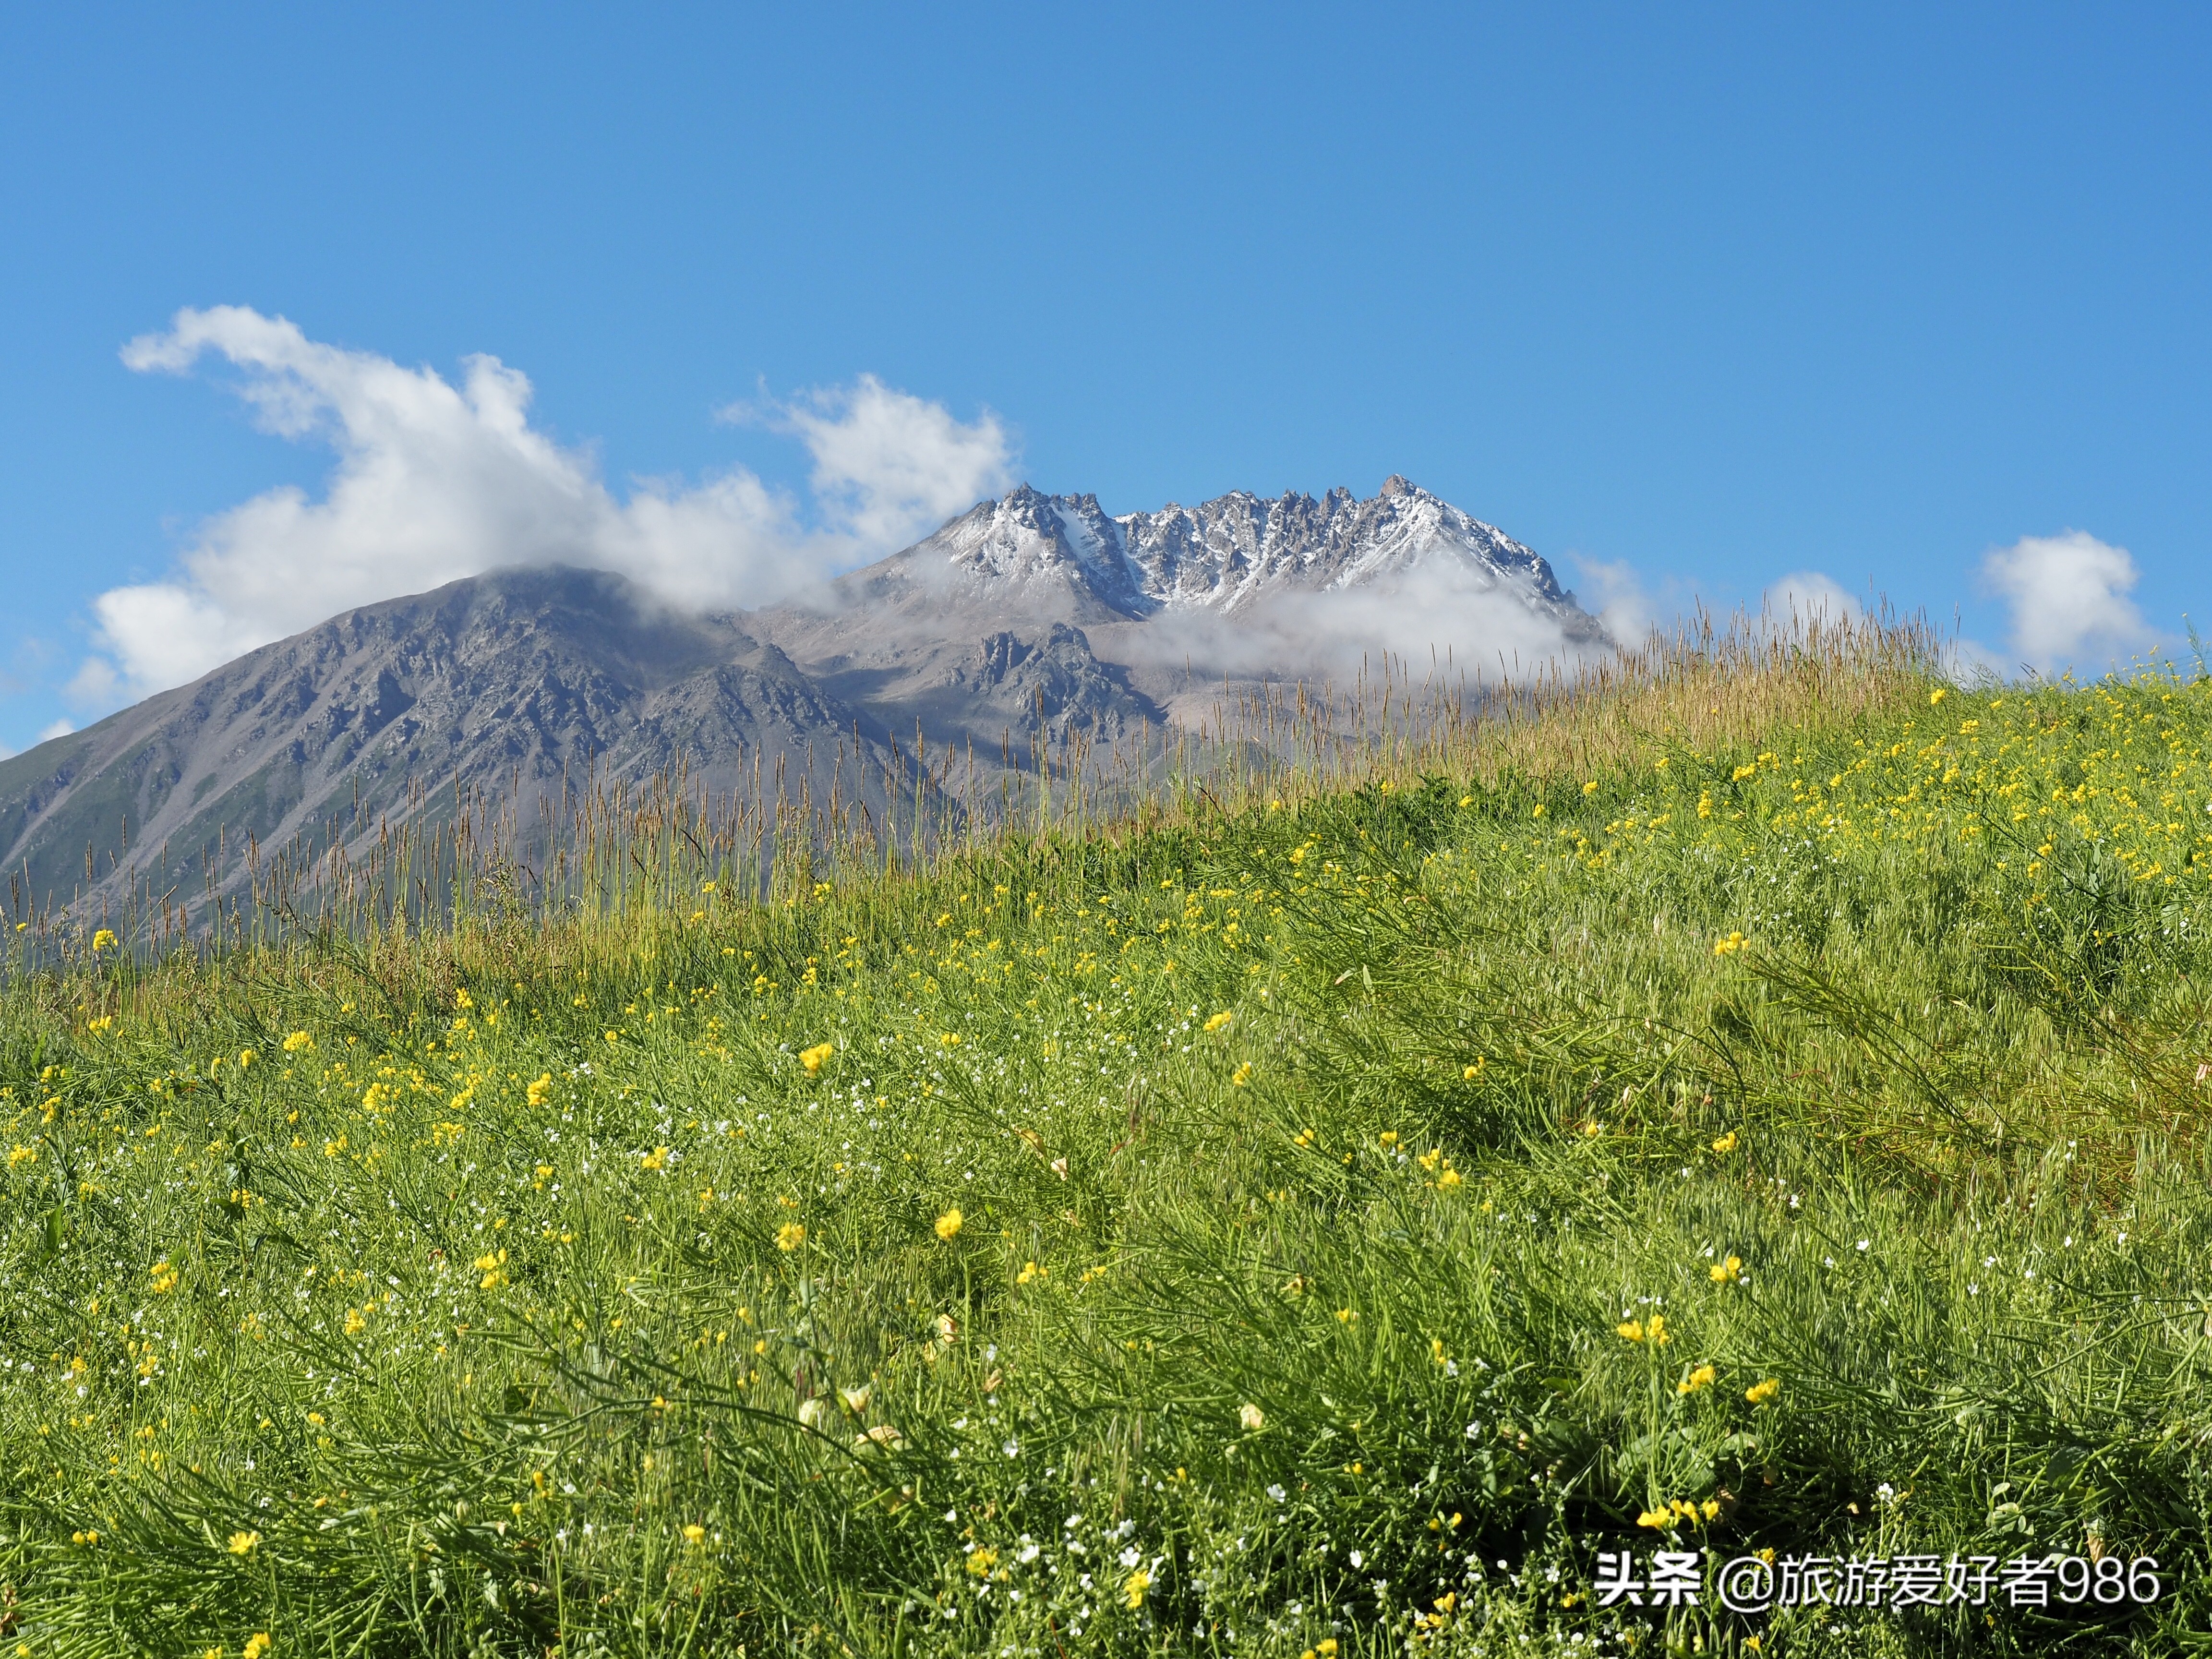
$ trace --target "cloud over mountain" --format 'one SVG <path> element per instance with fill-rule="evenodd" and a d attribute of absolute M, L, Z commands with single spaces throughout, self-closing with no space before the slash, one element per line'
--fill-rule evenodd
<path fill-rule="evenodd" d="M 528 378 L 489 355 L 466 358 L 458 384 L 433 370 L 314 341 L 290 321 L 235 306 L 179 311 L 167 331 L 131 340 L 121 355 L 134 371 L 185 374 L 213 354 L 240 371 L 233 388 L 270 434 L 330 447 L 336 464 L 319 499 L 292 486 L 271 489 L 204 521 L 168 580 L 112 589 L 94 600 L 99 652 L 79 670 L 73 689 L 82 703 L 99 707 L 182 683 L 248 650 L 351 608 L 504 566 L 567 564 L 621 572 L 666 603 L 690 609 L 757 605 L 908 544 L 1011 478 L 1009 434 L 988 412 L 972 423 L 871 377 L 763 411 L 768 423 L 799 439 L 813 456 L 811 507 L 738 467 L 691 485 L 644 480 L 623 500 L 605 484 L 590 454 L 562 446 L 530 424 Z"/>

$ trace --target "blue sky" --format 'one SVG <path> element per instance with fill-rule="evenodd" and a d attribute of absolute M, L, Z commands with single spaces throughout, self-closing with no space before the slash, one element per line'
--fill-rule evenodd
<path fill-rule="evenodd" d="M 100 593 L 168 581 L 222 514 L 287 483 L 319 500 L 335 464 L 324 416 L 288 438 L 245 400 L 228 345 L 125 366 L 126 342 L 164 332 L 180 307 L 248 307 L 319 342 L 462 383 L 472 353 L 529 376 L 532 425 L 626 504 L 641 477 L 677 493 L 742 469 L 793 504 L 781 545 L 833 562 L 868 546 L 852 514 L 809 489 L 823 455 L 804 416 L 854 420 L 858 376 L 945 409 L 966 433 L 994 416 L 1011 474 L 1123 511 L 1244 489 L 1373 489 L 1401 471 L 1542 551 L 1589 592 L 1590 562 L 1629 569 L 1662 610 L 1693 594 L 1728 605 L 1802 571 L 1951 617 L 2002 654 L 2021 620 L 1983 562 L 2026 537 L 2128 550 L 2097 592 L 2144 618 L 2081 646 L 2141 643 L 2204 607 L 2212 339 L 2207 337 L 2209 14 L 2185 8 L 1797 8 L 506 7 L 15 7 L 0 15 L 0 306 L 1 746 L 104 711 L 135 683 L 84 672 L 103 650 Z"/>

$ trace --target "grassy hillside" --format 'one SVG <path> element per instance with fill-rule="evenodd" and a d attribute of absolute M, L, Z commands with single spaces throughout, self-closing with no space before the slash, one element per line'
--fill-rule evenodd
<path fill-rule="evenodd" d="M 1617 689 L 1468 750 L 1458 771 L 988 849 L 922 876 L 838 879 L 738 903 L 704 872 L 689 907 L 271 950 L 17 979 L 0 1011 L 0 1653 L 64 1654 L 1717 1653 L 2183 1652 L 2204 1641 L 2212 1218 L 2203 1163 L 2212 686 L 2168 680 L 1972 694 L 1905 672 L 1796 679 Z M 1596 1604 L 1599 1551 L 2159 1560 L 2159 1600 L 1778 1610 Z"/>

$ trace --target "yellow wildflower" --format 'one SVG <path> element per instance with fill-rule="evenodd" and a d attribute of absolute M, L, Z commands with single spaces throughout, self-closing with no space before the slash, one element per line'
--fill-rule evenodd
<path fill-rule="evenodd" d="M 934 1231 L 940 1240 L 949 1242 L 957 1237 L 963 1224 L 963 1216 L 959 1208 L 954 1207 L 941 1214 L 934 1222 Z"/>
<path fill-rule="evenodd" d="M 1026 1285 L 1038 1279 L 1048 1276 L 1048 1270 L 1032 1260 L 1026 1261 L 1017 1275 L 1017 1284 Z"/>
<path fill-rule="evenodd" d="M 1686 1396 L 1698 1392 L 1717 1381 L 1717 1369 L 1710 1364 L 1704 1364 L 1693 1369 L 1685 1379 L 1677 1385 L 1678 1394 Z"/>
<path fill-rule="evenodd" d="M 818 1074 L 825 1063 L 835 1052 L 835 1043 L 825 1042 L 801 1051 L 798 1057 L 806 1073 L 811 1076 Z"/>
<path fill-rule="evenodd" d="M 271 1639 L 266 1632 L 255 1632 L 246 1642 L 243 1650 L 243 1659 L 262 1659 L 272 1645 Z"/>
<path fill-rule="evenodd" d="M 116 934 L 109 929 L 101 928 L 96 931 L 93 942 L 93 948 L 95 953 L 117 948 L 118 941 Z"/>
<path fill-rule="evenodd" d="M 550 1073 L 544 1073 L 527 1085 L 526 1093 L 526 1103 L 532 1108 L 543 1106 L 550 1097 L 553 1085 Z"/>
<path fill-rule="evenodd" d="M 979 1578 L 988 1577 L 998 1560 L 997 1551 L 988 1548 L 977 1548 L 968 1556 L 966 1568 L 969 1574 Z"/>
<path fill-rule="evenodd" d="M 1254 1069 L 1253 1063 L 1248 1060 L 1240 1064 L 1231 1074 L 1231 1087 L 1243 1087 L 1249 1084 Z"/>
<path fill-rule="evenodd" d="M 228 1553 L 241 1557 L 251 1553 L 261 1541 L 261 1534 L 257 1531 L 237 1531 L 229 1535 L 228 1545 Z"/>
<path fill-rule="evenodd" d="M 653 1152 L 641 1157 L 641 1167 L 647 1170 L 658 1171 L 665 1169 L 669 1155 L 670 1149 L 664 1146 L 657 1146 Z"/>
<path fill-rule="evenodd" d="M 1725 1154 L 1734 1150 L 1738 1141 L 1737 1132 L 1730 1131 L 1711 1142 L 1711 1150 L 1717 1154 Z"/>
<path fill-rule="evenodd" d="M 1730 934 L 1716 942 L 1713 953 L 1717 957 L 1724 956 L 1742 951 L 1747 947 L 1748 941 L 1741 933 L 1732 931 Z"/>
<path fill-rule="evenodd" d="M 1234 1018 L 1233 1012 L 1224 1011 L 1215 1013 L 1204 1022 L 1203 1030 L 1209 1034 L 1218 1031 L 1231 1024 Z"/>
<path fill-rule="evenodd" d="M 941 1035 L 939 1040 L 941 1047 L 950 1048 L 958 1046 L 962 1041 L 960 1035 L 954 1033 L 945 1033 Z"/>
<path fill-rule="evenodd" d="M 787 1253 L 799 1249 L 805 1242 L 807 1231 L 803 1224 L 796 1222 L 787 1222 L 778 1228 L 775 1239 L 778 1249 Z"/>
<path fill-rule="evenodd" d="M 1140 1566 L 1131 1572 L 1124 1582 L 1122 1591 L 1125 1606 L 1132 1611 L 1141 1608 L 1151 1582 L 1151 1576 L 1146 1569 Z"/>
<path fill-rule="evenodd" d="M 310 1033 L 303 1030 L 291 1032 L 283 1040 L 282 1046 L 284 1052 L 289 1054 L 312 1049 L 314 1045 L 314 1040 Z"/>
<path fill-rule="evenodd" d="M 25 1163 L 35 1163 L 39 1157 L 38 1150 L 33 1146 L 19 1144 L 12 1147 L 8 1157 L 8 1167 L 12 1170 Z"/>
<path fill-rule="evenodd" d="M 702 1543 L 706 1535 L 706 1529 L 701 1525 L 694 1523 L 684 1526 L 682 1530 L 683 1535 L 687 1543 L 696 1547 Z"/>
<path fill-rule="evenodd" d="M 1746 1391 L 1746 1400 L 1754 1405 L 1763 1405 L 1778 1395 L 1781 1385 L 1778 1379 L 1770 1377 L 1753 1385 Z"/>
<path fill-rule="evenodd" d="M 1709 1269 L 1709 1276 L 1715 1284 L 1723 1284 L 1735 1281 L 1740 1274 L 1742 1265 L 1741 1258 L 1730 1254 L 1721 1262 L 1716 1264 Z"/>

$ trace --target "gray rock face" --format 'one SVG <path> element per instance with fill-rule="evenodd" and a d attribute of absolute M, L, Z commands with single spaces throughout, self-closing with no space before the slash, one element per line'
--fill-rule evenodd
<path fill-rule="evenodd" d="M 955 669 L 951 686 L 971 691 L 975 707 L 967 718 L 988 723 L 994 714 L 1010 733 L 1040 731 L 1059 740 L 1075 732 L 1110 741 L 1149 719 L 1157 725 L 1159 714 L 1129 689 L 1125 677 L 1098 659 L 1082 630 L 1055 621 L 1039 643 L 1026 641 L 1011 631 L 1000 631 L 980 642 L 970 662 Z"/>
<path fill-rule="evenodd" d="M 451 812 L 457 787 L 515 797 L 532 823 L 537 798 L 586 777 L 641 779 L 681 758 L 691 784 L 726 794 L 779 780 L 788 794 L 884 803 L 886 747 L 855 727 L 870 723 L 729 617 L 684 617 L 658 611 L 619 576 L 554 568 L 499 572 L 353 611 L 0 764 L 0 842 L 19 893 L 45 905 L 106 883 L 122 864 L 167 865 L 192 895 L 204 856 L 233 884 L 250 839 L 267 848 L 301 836 L 318 842 L 339 825 L 398 823 Z"/>
<path fill-rule="evenodd" d="M 1087 604 L 1118 619 L 1144 618 L 1166 608 L 1217 607 L 1225 611 L 1283 591 L 1318 592 L 1400 578 L 1438 563 L 1490 586 L 1520 586 L 1534 605 L 1557 609 L 1563 622 L 1580 618 L 1544 559 L 1503 533 L 1395 475 L 1366 501 L 1340 488 L 1320 499 L 1291 493 L 1269 501 L 1237 491 L 1200 505 L 1109 517 L 1093 495 L 1047 496 L 1023 486 L 1000 500 L 980 504 L 915 547 L 838 584 L 841 609 L 900 599 L 916 588 L 959 599 L 989 595 L 994 604 L 1081 611 Z"/>
<path fill-rule="evenodd" d="M 915 750 L 964 749 L 973 768 L 1030 764 L 1038 743 L 1112 744 L 1171 723 L 1197 674 L 1317 678 L 1326 672 L 1322 639 L 1410 617 L 1430 629 L 1503 629 L 1516 650 L 1533 641 L 1602 642 L 1602 634 L 1533 550 L 1395 477 L 1375 497 L 1227 495 L 1194 507 L 1109 516 L 1092 495 L 1047 496 L 1024 486 L 958 516 L 923 542 L 831 583 L 814 602 L 738 615 L 682 616 L 660 609 L 618 576 L 564 568 L 508 569 L 352 611 L 0 765 L 0 842 L 18 901 L 64 902 L 131 863 L 197 866 L 204 856 L 234 884 L 249 838 L 264 845 L 450 811 L 456 789 L 514 797 L 523 808 L 585 775 L 638 780 L 681 764 L 691 787 L 862 804 L 879 821 Z M 1231 644 L 1203 665 L 1193 652 Z"/>

